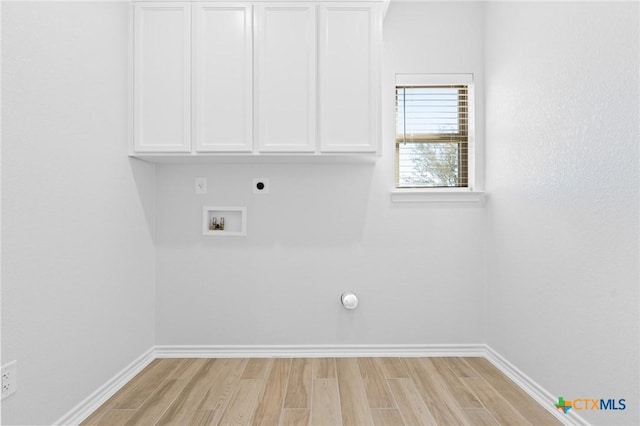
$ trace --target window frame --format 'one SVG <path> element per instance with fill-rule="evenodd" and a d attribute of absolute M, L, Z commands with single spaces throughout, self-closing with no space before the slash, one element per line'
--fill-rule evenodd
<path fill-rule="evenodd" d="M 472 73 L 458 74 L 396 73 L 395 78 L 394 93 L 394 182 L 391 197 L 392 202 L 405 202 L 472 203 L 484 206 L 484 192 L 476 187 L 476 152 L 475 121 L 476 117 L 474 76 Z M 467 153 L 466 176 L 467 186 L 435 187 L 418 186 L 414 187 L 398 187 L 398 153 L 399 145 L 396 140 L 397 112 L 395 105 L 396 88 L 400 86 L 467 86 Z"/>

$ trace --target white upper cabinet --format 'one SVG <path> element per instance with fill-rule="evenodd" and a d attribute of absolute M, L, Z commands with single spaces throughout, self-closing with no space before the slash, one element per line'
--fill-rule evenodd
<path fill-rule="evenodd" d="M 193 3 L 193 98 L 194 102 L 193 115 L 193 126 L 196 152 L 250 152 L 253 148 L 253 120 L 252 116 L 253 102 L 252 82 L 253 78 L 252 39 L 252 7 L 249 3 Z"/>
<path fill-rule="evenodd" d="M 152 161 L 178 161 L 185 158 L 232 158 L 252 157 L 257 161 L 269 155 L 294 156 L 323 156 L 379 153 L 381 133 L 381 89 L 382 1 L 267 1 L 135 1 L 132 7 L 134 16 L 133 65 L 133 140 L 132 155 Z"/>
<path fill-rule="evenodd" d="M 191 66 L 190 38 L 191 26 L 190 3 L 164 2 L 160 3 L 141 3 L 134 6 L 134 110 L 134 152 L 190 152 L 190 96 L 191 84 L 190 80 Z"/>
<path fill-rule="evenodd" d="M 310 152 L 316 150 L 316 8 L 313 3 L 266 3 L 257 6 L 258 12 L 256 23 L 257 87 L 256 92 L 257 110 L 258 147 L 260 151 L 283 152 Z"/>
<path fill-rule="evenodd" d="M 377 152 L 380 139 L 380 115 L 381 21 L 380 7 L 376 4 L 339 3 L 320 5 L 319 34 L 320 39 L 319 66 L 319 83 L 320 103 L 319 126 L 320 148 L 322 152 Z"/>

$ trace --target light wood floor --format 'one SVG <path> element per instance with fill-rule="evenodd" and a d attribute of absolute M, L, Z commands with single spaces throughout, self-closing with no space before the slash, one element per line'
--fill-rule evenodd
<path fill-rule="evenodd" d="M 282 425 L 408 425 L 559 425 L 558 421 L 517 386 L 483 358 L 319 358 L 313 359 L 156 359 L 87 419 L 83 425 L 227 425 L 231 424 Z"/>

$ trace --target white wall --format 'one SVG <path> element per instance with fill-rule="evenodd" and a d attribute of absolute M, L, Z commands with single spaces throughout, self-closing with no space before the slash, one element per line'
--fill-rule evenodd
<path fill-rule="evenodd" d="M 639 89 L 639 11 L 637 2 L 619 3 L 507 3 L 489 2 L 486 13 L 486 35 L 487 187 L 491 195 L 489 209 L 491 248 L 488 303 L 488 344 L 553 394 L 567 398 L 627 398 L 626 411 L 579 412 L 594 424 L 639 424 L 638 331 L 639 187 L 638 183 Z"/>
<path fill-rule="evenodd" d="M 477 208 L 392 204 L 389 199 L 394 180 L 393 142 L 394 138 L 394 72 L 477 72 L 481 91 L 482 47 L 482 5 L 478 3 L 392 3 L 385 22 L 385 46 L 383 156 L 376 164 L 238 164 L 199 166 L 162 165 L 157 168 L 157 344 L 388 344 L 483 343 L 482 303 L 484 278 L 482 251 L 484 239 L 485 211 Z M 203 205 L 235 205 L 248 207 L 248 237 L 207 238 L 201 235 L 201 211 Z M 356 291 L 362 301 L 355 312 L 345 312 L 338 300 L 344 290 Z M 251 183 L 253 177 L 269 177 L 271 188 L 269 195 L 252 195 Z M 194 195 L 194 177 L 205 176 L 209 182 L 209 195 Z M 464 36 L 442 38 L 446 23 L 464 31 Z"/>
<path fill-rule="evenodd" d="M 127 66 L 128 3 L 68 3 L 2 2 L 2 245 L 2 362 L 18 360 L 18 393 L 2 401 L 2 424 L 51 424 L 154 344 L 154 253 L 152 237 L 154 206 L 154 167 L 127 158 L 128 115 Z"/>
<path fill-rule="evenodd" d="M 638 366 L 638 4 L 565 3 L 392 2 L 385 23 L 383 155 L 376 164 L 277 164 L 175 165 L 153 166 L 126 158 L 127 124 L 127 5 L 123 3 L 4 3 L 2 18 L 2 361 L 19 360 L 19 392 L 2 403 L 3 424 L 48 424 L 58 418 L 153 344 L 410 344 L 486 342 L 547 389 L 566 398 L 626 398 L 634 403 L 624 412 L 587 414 L 597 424 L 637 424 Z M 478 99 L 478 141 L 483 142 L 485 70 L 487 90 L 487 190 L 491 193 L 488 209 L 428 204 L 392 204 L 388 197 L 393 185 L 393 85 L 395 72 L 475 73 Z M 248 206 L 248 237 L 207 238 L 200 235 L 202 205 Z M 362 301 L 357 311 L 348 313 L 338 303 L 344 290 L 356 290 Z M 269 177 L 272 193 L 260 196 L 250 193 L 253 177 Z M 209 178 L 209 195 L 195 196 L 193 180 L 197 175 Z"/>

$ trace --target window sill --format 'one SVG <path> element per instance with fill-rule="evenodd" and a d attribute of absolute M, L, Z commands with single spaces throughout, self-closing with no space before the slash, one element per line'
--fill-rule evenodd
<path fill-rule="evenodd" d="M 391 201 L 395 203 L 430 203 L 453 204 L 475 205 L 481 207 L 485 206 L 485 193 L 481 191 L 457 190 L 453 189 L 449 190 L 437 189 L 396 189 L 391 192 Z"/>

